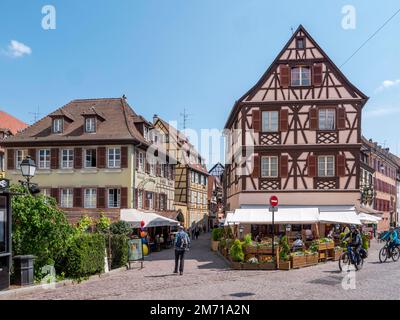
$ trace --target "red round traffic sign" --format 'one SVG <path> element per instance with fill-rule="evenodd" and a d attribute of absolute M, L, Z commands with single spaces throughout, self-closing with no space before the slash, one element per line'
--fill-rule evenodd
<path fill-rule="evenodd" d="M 269 202 L 270 200 L 270 204 L 273 208 L 274 207 L 278 206 L 278 198 L 275 196 L 271 196 Z"/>

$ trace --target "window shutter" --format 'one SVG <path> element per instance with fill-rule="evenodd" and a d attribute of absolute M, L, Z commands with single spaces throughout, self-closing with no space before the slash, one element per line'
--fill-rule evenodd
<path fill-rule="evenodd" d="M 338 155 L 337 156 L 337 160 L 336 158 L 337 164 L 337 176 L 341 177 L 345 176 L 346 170 L 345 163 L 346 165 L 346 160 L 345 155 L 340 154 Z"/>
<path fill-rule="evenodd" d="M 316 175 L 316 169 L 317 171 L 316 164 L 316 156 L 312 155 L 309 155 L 308 158 L 308 176 L 311 177 L 315 177 Z"/>
<path fill-rule="evenodd" d="M 261 129 L 261 123 L 260 114 L 260 110 L 256 109 L 258 110 L 253 110 L 252 113 L 253 128 L 255 132 L 259 132 Z"/>
<path fill-rule="evenodd" d="M 159 195 L 158 193 L 154 193 L 154 208 L 155 210 L 159 210 Z"/>
<path fill-rule="evenodd" d="M 58 148 L 54 148 L 52 149 L 51 150 L 51 169 L 58 169 L 59 167 L 59 150 Z"/>
<path fill-rule="evenodd" d="M 121 187 L 121 209 L 127 209 L 128 207 L 128 189 L 127 187 L 123 187 L 122 189 Z"/>
<path fill-rule="evenodd" d="M 318 126 L 318 113 L 316 108 L 311 108 L 309 112 L 310 130 L 317 130 Z"/>
<path fill-rule="evenodd" d="M 30 156 L 32 160 L 36 162 L 36 149 L 29 149 L 28 151 L 28 155 Z"/>
<path fill-rule="evenodd" d="M 15 150 L 13 149 L 8 149 L 7 152 L 7 166 L 8 170 L 14 170 L 16 168 L 15 157 Z"/>
<path fill-rule="evenodd" d="M 322 64 L 315 64 L 313 68 L 313 85 L 316 86 L 321 86 L 322 84 Z"/>
<path fill-rule="evenodd" d="M 259 155 L 254 155 L 253 159 L 254 159 L 253 171 L 251 175 L 252 178 L 259 178 L 260 176 L 260 159 Z"/>
<path fill-rule="evenodd" d="M 82 167 L 82 148 L 75 148 L 74 151 L 74 168 L 77 169 L 81 169 Z"/>
<path fill-rule="evenodd" d="M 104 188 L 98 188 L 97 191 L 97 208 L 106 208 L 106 189 Z"/>
<path fill-rule="evenodd" d="M 56 201 L 57 205 L 60 205 L 60 189 L 58 188 L 52 188 L 51 191 L 51 195 Z"/>
<path fill-rule="evenodd" d="M 103 169 L 106 168 L 106 148 L 104 147 L 99 147 L 98 150 L 98 157 L 97 161 L 98 167 L 99 168 Z"/>
<path fill-rule="evenodd" d="M 287 178 L 288 176 L 288 156 L 286 155 L 282 155 L 280 158 L 280 174 L 282 178 Z"/>
<path fill-rule="evenodd" d="M 76 208 L 82 208 L 83 206 L 82 199 L 82 195 L 83 189 L 81 188 L 74 188 L 73 191 L 73 207 Z"/>
<path fill-rule="evenodd" d="M 124 146 L 126 147 L 121 147 L 121 168 L 128 168 L 128 147 Z"/>
<path fill-rule="evenodd" d="M 284 109 L 280 110 L 280 131 L 284 132 L 288 131 L 288 109 Z"/>
<path fill-rule="evenodd" d="M 136 170 L 140 169 L 139 168 L 139 152 L 137 149 L 135 152 L 135 162 Z"/>
<path fill-rule="evenodd" d="M 150 172 L 150 163 L 146 161 L 145 168 L 145 172 L 148 173 Z"/>
<path fill-rule="evenodd" d="M 281 87 L 286 88 L 290 87 L 289 86 L 290 80 L 290 68 L 286 65 L 280 65 L 280 83 Z"/>
<path fill-rule="evenodd" d="M 345 129 L 346 127 L 346 112 L 345 108 L 339 108 L 338 111 L 337 124 L 337 128 L 340 129 Z"/>

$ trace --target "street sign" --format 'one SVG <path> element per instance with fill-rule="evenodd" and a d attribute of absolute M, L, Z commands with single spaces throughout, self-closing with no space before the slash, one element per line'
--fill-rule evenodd
<path fill-rule="evenodd" d="M 269 202 L 270 200 L 270 204 L 273 208 L 274 207 L 278 206 L 278 198 L 275 196 L 271 196 Z"/>
<path fill-rule="evenodd" d="M 278 212 L 278 207 L 276 207 L 270 206 L 269 208 L 269 212 Z"/>

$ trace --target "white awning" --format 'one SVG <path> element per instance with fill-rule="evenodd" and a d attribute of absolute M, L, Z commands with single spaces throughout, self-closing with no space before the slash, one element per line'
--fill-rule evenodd
<path fill-rule="evenodd" d="M 178 226 L 179 222 L 175 220 L 167 218 L 153 212 L 147 212 L 134 209 L 121 209 L 120 219 L 129 223 L 132 228 L 140 228 L 141 221 L 144 221 L 145 223 L 144 227 L 147 228 L 151 227 L 172 226 Z"/>
<path fill-rule="evenodd" d="M 278 208 L 274 215 L 274 222 L 277 224 L 307 224 L 314 223 L 318 222 L 319 209 L 315 207 L 316 208 Z M 225 225 L 230 224 L 240 224 L 238 223 L 247 224 L 272 224 L 272 213 L 267 209 L 252 209 L 236 209 L 230 216 L 229 212 L 226 218 Z"/>
<path fill-rule="evenodd" d="M 320 212 L 319 219 L 320 222 L 327 223 L 351 224 L 360 225 L 362 224 L 355 210 L 350 210 L 352 211 L 332 211 Z"/>
<path fill-rule="evenodd" d="M 236 221 L 236 223 L 231 221 L 231 220 L 233 216 L 234 212 L 228 212 L 227 211 L 226 216 L 224 220 L 224 226 L 226 226 L 234 224 L 238 224 Z"/>
<path fill-rule="evenodd" d="M 381 218 L 368 214 L 364 213 L 360 213 L 358 216 L 362 223 L 372 224 L 376 224 L 381 220 L 382 220 Z"/>

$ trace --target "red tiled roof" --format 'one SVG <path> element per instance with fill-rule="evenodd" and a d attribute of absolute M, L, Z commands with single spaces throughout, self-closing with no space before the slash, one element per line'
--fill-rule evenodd
<path fill-rule="evenodd" d="M 13 135 L 17 134 L 20 131 L 28 127 L 28 125 L 22 121 L 18 119 L 3 111 L 0 111 L 0 127 L 4 130 L 8 129 L 9 130 L 10 130 Z"/>

